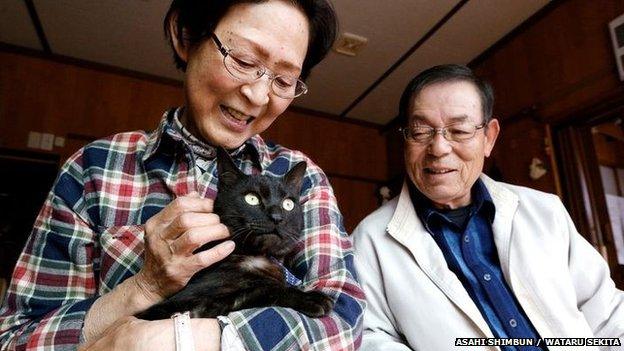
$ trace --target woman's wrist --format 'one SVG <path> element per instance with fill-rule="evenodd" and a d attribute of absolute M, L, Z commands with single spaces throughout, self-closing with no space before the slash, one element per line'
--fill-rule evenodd
<path fill-rule="evenodd" d="M 220 330 L 216 319 L 190 318 L 191 324 L 193 342 L 195 351 L 221 351 L 221 339 Z M 174 324 L 170 318 L 165 320 L 149 321 L 143 321 L 147 330 L 142 334 L 140 343 L 144 345 L 159 345 L 156 347 L 149 347 L 145 349 L 162 350 L 175 350 L 175 331 Z"/>
<path fill-rule="evenodd" d="M 89 333 L 85 335 L 91 336 L 96 335 L 111 324 L 121 318 L 134 315 L 150 307 L 161 300 L 158 296 L 146 293 L 136 275 L 125 280 L 108 293 L 103 295 L 96 301 L 88 312 L 86 317 L 85 324 Z"/>
<path fill-rule="evenodd" d="M 88 311 L 85 320 L 83 328 L 83 337 L 88 341 L 98 337 L 111 325 L 121 318 L 134 315 L 148 308 L 157 302 L 147 297 L 135 280 L 136 276 L 128 279 L 115 287 L 114 289 L 98 298 Z"/>
<path fill-rule="evenodd" d="M 196 351 L 219 351 L 221 348 L 221 333 L 219 325 L 216 319 L 212 318 L 192 318 L 191 321 L 192 330 Z"/>
<path fill-rule="evenodd" d="M 128 283 L 128 299 L 131 303 L 134 306 L 138 309 L 136 312 L 142 311 L 163 300 L 163 297 L 155 292 L 153 288 L 142 276 L 140 272 L 127 280 L 121 284 Z"/>

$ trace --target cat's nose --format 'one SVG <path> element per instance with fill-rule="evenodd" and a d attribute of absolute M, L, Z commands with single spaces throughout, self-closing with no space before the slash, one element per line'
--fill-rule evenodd
<path fill-rule="evenodd" d="M 277 223 L 281 222 L 283 218 L 281 213 L 275 211 L 271 213 L 270 212 L 270 217 L 274 223 Z"/>

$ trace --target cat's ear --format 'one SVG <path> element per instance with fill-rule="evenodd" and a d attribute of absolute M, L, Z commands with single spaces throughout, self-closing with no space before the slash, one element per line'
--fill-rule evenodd
<path fill-rule="evenodd" d="M 304 175 L 306 171 L 307 165 L 305 161 L 301 161 L 289 170 L 284 177 L 285 182 L 291 187 L 295 189 L 299 192 L 301 188 Z"/>
<path fill-rule="evenodd" d="M 227 151 L 222 147 L 218 146 L 217 149 L 217 166 L 219 182 L 219 185 L 223 185 L 230 186 L 237 183 L 239 179 L 245 177 L 244 173 L 242 173 L 234 163 Z"/>

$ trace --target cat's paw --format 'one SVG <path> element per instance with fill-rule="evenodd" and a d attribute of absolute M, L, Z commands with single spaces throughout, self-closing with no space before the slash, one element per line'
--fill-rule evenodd
<path fill-rule="evenodd" d="M 303 313 L 311 317 L 320 317 L 324 316 L 330 312 L 333 308 L 334 302 L 331 298 L 323 293 L 315 291 L 311 291 L 303 293 L 298 303 L 298 310 Z"/>

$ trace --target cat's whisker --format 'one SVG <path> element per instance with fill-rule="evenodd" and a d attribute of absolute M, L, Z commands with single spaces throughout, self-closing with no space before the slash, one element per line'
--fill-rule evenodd
<path fill-rule="evenodd" d="M 226 214 L 218 216 L 221 218 L 243 218 L 244 220 L 245 216 L 233 214 Z"/>
<path fill-rule="evenodd" d="M 272 227 L 264 226 L 258 226 L 250 225 L 249 227 L 254 230 L 258 232 L 265 232 L 272 231 L 273 228 Z"/>
<path fill-rule="evenodd" d="M 239 236 L 249 230 L 250 229 L 243 226 L 239 227 L 237 227 L 234 229 L 234 233 L 232 233 L 231 238 L 233 239 Z"/>
<path fill-rule="evenodd" d="M 253 232 L 253 230 L 249 229 L 243 240 L 245 242 Z"/>
<path fill-rule="evenodd" d="M 281 233 L 287 236 L 295 241 L 302 239 L 302 237 L 296 234 L 298 233 L 287 229 L 285 229 L 280 232 Z"/>

